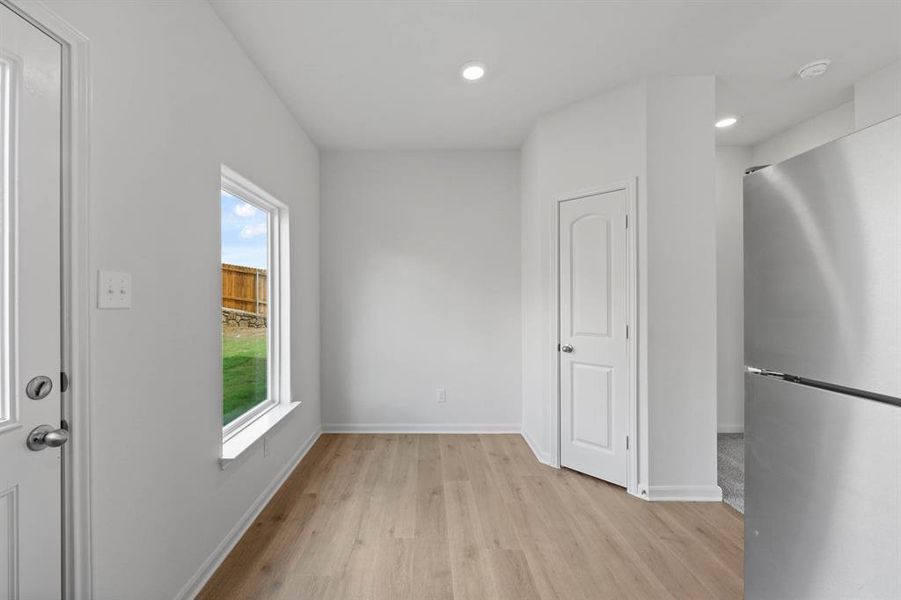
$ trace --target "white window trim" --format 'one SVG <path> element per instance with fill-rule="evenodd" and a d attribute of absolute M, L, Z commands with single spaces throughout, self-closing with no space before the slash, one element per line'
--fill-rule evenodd
<path fill-rule="evenodd" d="M 300 404 L 293 401 L 291 389 L 290 332 L 290 299 L 289 222 L 288 207 L 266 191 L 223 164 L 221 170 L 221 189 L 268 213 L 269 272 L 268 283 L 269 287 L 267 315 L 269 368 L 267 375 L 267 400 L 223 427 L 223 445 L 220 463 L 223 468 L 266 434 L 274 426 Z M 220 393 L 219 402 L 223 402 Z"/>

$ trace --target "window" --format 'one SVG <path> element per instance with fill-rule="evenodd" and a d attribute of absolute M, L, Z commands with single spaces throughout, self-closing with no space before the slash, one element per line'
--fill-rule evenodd
<path fill-rule="evenodd" d="M 287 259 L 288 210 L 287 206 L 223 165 L 220 195 L 221 257 L 222 413 L 223 436 L 226 441 L 237 435 L 274 408 L 290 402 L 288 307 L 289 289 Z"/>
<path fill-rule="evenodd" d="M 14 265 L 13 222 L 15 217 L 13 142 L 16 136 L 15 128 L 16 124 L 15 112 L 16 86 L 21 64 L 0 49 L 0 431 L 17 426 L 17 406 L 12 379 L 12 353 L 11 348 L 15 346 L 10 295 L 13 289 Z"/>

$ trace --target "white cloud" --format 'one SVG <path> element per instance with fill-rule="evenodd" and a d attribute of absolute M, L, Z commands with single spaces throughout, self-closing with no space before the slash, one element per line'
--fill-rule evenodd
<path fill-rule="evenodd" d="M 267 223 L 256 223 L 252 224 L 244 225 L 241 230 L 239 236 L 243 239 L 250 239 L 267 233 Z"/>
<path fill-rule="evenodd" d="M 237 203 L 234 208 L 234 212 L 236 216 L 243 218 L 250 218 L 258 214 L 259 210 L 255 207 L 245 202 Z"/>

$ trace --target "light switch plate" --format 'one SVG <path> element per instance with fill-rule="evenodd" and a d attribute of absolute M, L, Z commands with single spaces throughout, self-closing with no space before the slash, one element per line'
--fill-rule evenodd
<path fill-rule="evenodd" d="M 106 271 L 98 271 L 98 309 L 127 309 L 131 308 L 132 291 L 131 278 L 130 273 Z"/>

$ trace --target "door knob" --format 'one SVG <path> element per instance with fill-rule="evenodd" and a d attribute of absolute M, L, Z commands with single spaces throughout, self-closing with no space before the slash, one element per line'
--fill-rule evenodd
<path fill-rule="evenodd" d="M 561 347 L 561 351 L 567 353 L 572 353 L 574 349 L 572 345 L 566 344 Z"/>
<path fill-rule="evenodd" d="M 30 450 L 36 451 L 40 451 L 48 447 L 56 448 L 61 446 L 68 442 L 69 438 L 69 434 L 67 430 L 62 428 L 56 430 L 50 425 L 45 424 L 37 427 L 30 432 L 27 439 L 27 445 Z"/>

